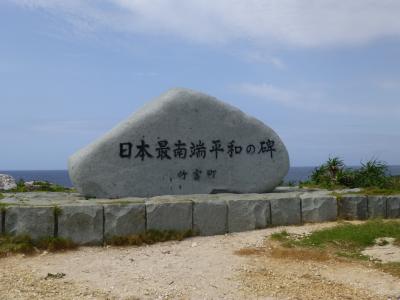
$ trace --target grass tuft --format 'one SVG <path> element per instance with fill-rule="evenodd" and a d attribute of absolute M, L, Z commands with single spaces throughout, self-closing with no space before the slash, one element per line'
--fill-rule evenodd
<path fill-rule="evenodd" d="M 30 237 L 26 235 L 22 235 L 13 237 L 4 235 L 3 235 L 1 236 L 0 237 L 0 257 L 8 256 L 9 255 L 13 253 L 20 253 L 29 254 L 34 252 L 34 246 Z"/>
<path fill-rule="evenodd" d="M 48 237 L 50 238 L 45 238 L 40 240 L 36 243 L 36 247 L 39 249 L 44 250 L 51 252 L 55 252 L 69 250 L 77 249 L 79 247 L 75 243 L 68 239 L 57 237 Z"/>
<path fill-rule="evenodd" d="M 282 230 L 282 231 L 271 234 L 270 238 L 274 240 L 281 241 L 287 241 L 289 239 L 290 235 L 286 230 Z"/>
<path fill-rule="evenodd" d="M 175 240 L 180 241 L 186 238 L 196 236 L 192 230 L 183 231 L 183 232 L 172 230 L 159 231 L 157 230 L 149 230 L 144 233 L 136 235 L 124 236 L 114 236 L 110 238 L 107 242 L 107 244 L 118 246 L 139 246 L 145 244 L 154 244 L 159 242 L 163 242 Z"/>
<path fill-rule="evenodd" d="M 67 239 L 50 237 L 41 239 L 38 241 L 34 241 L 27 235 L 20 235 L 14 236 L 4 235 L 0 235 L 0 257 L 4 257 L 15 253 L 32 254 L 38 251 L 43 250 L 47 251 L 52 252 L 75 249 L 78 247 L 71 241 Z"/>
<path fill-rule="evenodd" d="M 60 216 L 62 213 L 62 209 L 58 206 L 54 206 L 53 211 L 55 216 Z"/>

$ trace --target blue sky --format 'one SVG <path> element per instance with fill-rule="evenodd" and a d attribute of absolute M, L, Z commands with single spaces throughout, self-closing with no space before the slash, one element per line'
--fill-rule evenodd
<path fill-rule="evenodd" d="M 400 164 L 400 1 L 371 0 L 340 1 L 182 0 L 2 0 L 0 4 L 0 170 L 33 169 L 66 169 L 68 156 L 100 136 L 152 98 L 173 87 L 186 87 L 205 92 L 233 105 L 265 122 L 279 134 L 288 148 L 292 166 L 311 166 L 320 164 L 330 156 L 340 156 L 351 166 L 374 157 L 391 164 Z"/>

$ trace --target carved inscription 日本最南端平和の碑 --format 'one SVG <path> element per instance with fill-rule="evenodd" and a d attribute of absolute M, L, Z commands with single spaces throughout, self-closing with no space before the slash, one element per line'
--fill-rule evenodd
<path fill-rule="evenodd" d="M 216 159 L 225 153 L 227 155 L 232 158 L 233 156 L 242 154 L 243 153 L 248 155 L 261 154 L 269 154 L 271 159 L 273 158 L 273 153 L 276 152 L 274 139 L 267 139 L 254 144 L 241 145 L 232 140 L 224 146 L 220 139 L 211 141 L 211 146 L 207 147 L 206 143 L 201 140 L 187 144 L 179 139 L 171 145 L 168 140 L 159 140 L 154 146 L 154 151 L 151 150 L 151 145 L 146 142 L 144 137 L 136 146 L 131 142 L 124 142 L 119 144 L 119 156 L 122 158 L 136 158 L 142 161 L 146 159 L 156 159 L 163 160 L 195 158 L 200 158 L 204 159 L 207 157 L 207 153 Z"/>
<path fill-rule="evenodd" d="M 170 144 L 168 140 L 158 140 L 153 146 L 153 151 L 150 144 L 146 143 L 144 136 L 135 146 L 132 142 L 119 143 L 119 156 L 122 158 L 133 158 L 143 162 L 146 159 L 170 160 L 173 159 L 205 159 L 208 152 L 210 157 L 217 159 L 225 154 L 232 158 L 236 155 L 246 154 L 244 155 L 265 154 L 269 153 L 271 160 L 276 149 L 274 140 L 268 139 L 252 144 L 241 145 L 234 140 L 232 140 L 226 144 L 223 144 L 220 139 L 212 140 L 208 147 L 204 141 L 200 139 L 196 142 L 185 143 L 180 138 L 174 143 Z M 217 174 L 217 169 L 204 169 L 196 168 L 192 170 L 180 169 L 177 173 L 177 178 L 183 180 L 191 179 L 198 182 L 202 178 L 214 179 Z"/>

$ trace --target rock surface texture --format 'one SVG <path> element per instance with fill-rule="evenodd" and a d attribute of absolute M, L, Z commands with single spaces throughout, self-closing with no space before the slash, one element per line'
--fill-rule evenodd
<path fill-rule="evenodd" d="M 78 244 L 87 245 L 92 245 L 101 244 L 103 241 L 103 207 L 100 205 L 83 205 L 79 206 L 68 206 L 62 207 L 58 217 L 58 237 L 69 239 Z"/>
<path fill-rule="evenodd" d="M 307 193 L 300 196 L 302 203 L 302 221 L 306 223 L 313 222 L 332 221 L 336 220 L 337 216 L 337 201 L 336 197 L 332 196 L 315 193 Z"/>
<path fill-rule="evenodd" d="M 45 237 L 53 236 L 54 232 L 54 207 L 17 207 L 8 207 L 5 212 L 6 217 L 4 221 L 5 233 L 11 235 L 27 235 L 36 240 Z"/>
<path fill-rule="evenodd" d="M 272 193 L 258 194 L 217 194 L 171 195 L 142 198 L 131 197 L 118 200 L 110 199 L 85 199 L 79 194 L 38 192 L 24 193 L 4 193 L 4 198 L 0 200 L 0 233 L 12 235 L 27 234 L 34 239 L 56 236 L 70 239 L 80 245 L 100 245 L 111 240 L 115 237 L 128 237 L 153 230 L 161 231 L 172 230 L 184 233 L 190 230 L 195 234 L 206 236 L 237 232 L 291 224 L 296 225 L 311 222 L 323 222 L 341 219 L 400 218 L 400 195 L 380 196 L 369 196 L 358 194 L 345 194 L 335 191 L 336 197 L 329 191 L 281 187 Z"/>
<path fill-rule="evenodd" d="M 0 190 L 7 191 L 13 189 L 17 187 L 17 185 L 14 178 L 12 176 L 5 174 L 0 174 Z"/>
<path fill-rule="evenodd" d="M 278 135 L 270 128 L 258 120 L 245 114 L 236 108 L 207 95 L 186 89 L 172 89 L 151 102 L 98 140 L 73 155 L 69 160 L 69 174 L 77 190 L 85 195 L 99 197 L 116 198 L 133 196 L 144 197 L 161 195 L 192 194 L 204 194 L 220 192 L 247 193 L 261 193 L 271 191 L 281 182 L 289 168 L 289 159 L 287 150 Z"/>
<path fill-rule="evenodd" d="M 341 218 L 349 220 L 357 219 L 359 220 L 363 220 L 368 218 L 368 201 L 366 196 L 362 195 L 346 195 L 341 197 L 338 203 L 338 214 Z"/>
<path fill-rule="evenodd" d="M 113 204 L 105 205 L 104 208 L 104 234 L 107 239 L 116 236 L 128 236 L 138 234 L 145 232 L 146 218 L 146 211 L 144 202 L 142 203 L 132 203 L 116 204 L 118 205 Z"/>

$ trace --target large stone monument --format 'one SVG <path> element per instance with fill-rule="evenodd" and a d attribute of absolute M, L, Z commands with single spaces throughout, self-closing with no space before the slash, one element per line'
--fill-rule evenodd
<path fill-rule="evenodd" d="M 271 191 L 282 181 L 289 168 L 289 160 L 288 153 L 282 141 L 274 131 L 260 121 L 213 97 L 187 89 L 172 89 L 157 98 L 132 115 L 98 140 L 74 154 L 69 160 L 69 172 L 71 180 L 78 191 L 87 196 L 113 198 L 136 196 L 144 197 L 171 194 L 202 194 L 226 192 L 235 193 L 261 193 Z"/>

